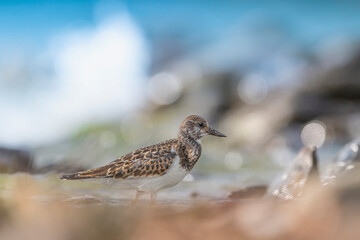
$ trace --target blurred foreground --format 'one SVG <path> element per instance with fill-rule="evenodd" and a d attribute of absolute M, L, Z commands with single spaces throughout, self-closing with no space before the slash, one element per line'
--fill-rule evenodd
<path fill-rule="evenodd" d="M 283 175 L 269 187 L 265 186 L 246 187 L 233 192 L 229 196 L 209 195 L 209 192 L 220 194 L 221 186 L 229 186 L 229 182 L 220 181 L 217 185 L 213 183 L 214 177 L 202 181 L 183 183 L 160 196 L 155 206 L 151 206 L 149 201 L 144 199 L 138 201 L 135 206 L 129 206 L 130 195 L 126 191 L 116 190 L 99 185 L 73 181 L 65 182 L 58 179 L 56 175 L 2 174 L 0 178 L 0 238 L 8 240 L 27 239 L 90 239 L 194 239 L 283 239 L 358 239 L 360 219 L 360 156 L 359 152 L 360 140 L 356 140 L 344 146 L 334 161 L 322 175 L 319 171 L 316 148 L 312 146 L 303 148 Z M 200 186 L 207 191 L 197 192 Z M 218 189 L 211 188 L 216 185 Z"/>
<path fill-rule="evenodd" d="M 195 199 L 178 205 L 170 205 L 160 200 L 155 207 L 150 207 L 148 201 L 140 201 L 136 207 L 129 207 L 124 201 L 108 199 L 102 195 L 83 195 L 79 197 L 72 197 L 70 191 L 80 187 L 61 183 L 54 177 L 50 177 L 45 180 L 25 174 L 1 176 L 2 188 L 0 198 L 0 239 L 35 239 L 39 240 L 46 239 L 192 239 L 325 239 L 358 239 L 360 232 L 360 184 L 359 171 L 355 171 L 338 180 L 338 184 L 325 187 L 321 187 L 315 183 L 308 184 L 301 198 L 293 201 L 282 201 L 266 198 L 235 200 L 214 200 L 208 201 Z"/>

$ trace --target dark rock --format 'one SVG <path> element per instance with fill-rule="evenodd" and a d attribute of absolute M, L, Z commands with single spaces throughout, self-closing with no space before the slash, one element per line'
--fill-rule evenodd
<path fill-rule="evenodd" d="M 32 165 L 33 161 L 32 157 L 30 153 L 24 150 L 12 149 L 1 147 L 0 148 L 0 173 L 4 173 L 25 172 L 32 172 L 33 170 Z"/>
<path fill-rule="evenodd" d="M 229 194 L 228 198 L 232 199 L 236 199 L 253 198 L 260 198 L 264 196 L 268 187 L 269 186 L 261 185 L 260 186 L 256 186 L 248 187 L 247 188 L 232 192 Z"/>
<path fill-rule="evenodd" d="M 191 198 L 195 198 L 199 197 L 199 193 L 195 192 L 192 192 L 190 196 Z"/>
<path fill-rule="evenodd" d="M 358 54 L 348 62 L 342 65 L 334 67 L 309 79 L 308 83 L 304 89 L 297 94 L 292 122 L 303 123 L 310 121 L 320 116 L 330 119 L 335 118 L 340 115 L 350 115 L 359 113 L 360 91 L 360 73 L 359 69 L 360 63 L 360 54 Z M 340 125 L 345 124 L 341 121 L 333 122 L 333 125 Z"/>

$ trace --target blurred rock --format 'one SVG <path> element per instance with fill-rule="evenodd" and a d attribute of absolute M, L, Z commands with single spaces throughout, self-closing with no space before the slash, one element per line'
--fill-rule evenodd
<path fill-rule="evenodd" d="M 344 64 L 339 66 L 334 67 L 319 76 L 318 80 L 309 85 L 310 89 L 319 96 L 329 99 L 360 100 L 360 51 L 354 56 L 354 57 Z M 334 109 L 336 112 L 342 109 Z"/>
<path fill-rule="evenodd" d="M 346 174 L 350 171 L 357 167 L 358 169 L 360 162 L 360 138 L 356 139 L 351 142 L 347 144 L 340 150 L 333 163 L 328 166 L 325 170 L 325 172 L 322 178 L 323 185 L 336 183 L 338 177 Z"/>
<path fill-rule="evenodd" d="M 267 192 L 267 196 L 274 196 L 286 200 L 297 198 L 301 196 L 305 188 L 306 184 L 312 180 L 318 181 L 319 179 L 318 166 L 316 154 L 316 148 L 313 146 L 307 146 L 300 150 L 293 163 L 284 173 L 281 177 L 273 182 L 269 188 Z"/>
<path fill-rule="evenodd" d="M 75 205 L 94 205 L 103 203 L 103 201 L 93 196 L 89 195 L 84 195 L 80 196 L 72 197 L 63 201 L 63 203 Z"/>
<path fill-rule="evenodd" d="M 195 192 L 192 192 L 190 196 L 191 198 L 195 198 L 199 197 L 199 193 Z"/>
<path fill-rule="evenodd" d="M 360 52 L 343 65 L 335 66 L 329 69 L 317 68 L 317 72 L 313 74 L 304 81 L 305 83 L 296 96 L 294 103 L 294 113 L 290 123 L 305 123 L 312 120 L 321 118 L 326 124 L 329 129 L 333 129 L 337 137 L 345 138 L 354 137 L 354 133 L 359 134 L 360 130 L 357 126 L 359 121 L 360 83 L 360 73 L 359 69 L 360 63 Z M 358 121 L 354 128 L 351 124 L 353 120 Z"/>
<path fill-rule="evenodd" d="M 240 190 L 231 192 L 228 197 L 228 198 L 232 199 L 236 199 L 253 198 L 259 198 L 264 196 L 267 190 L 268 186 L 251 186 L 253 187 L 248 187 Z"/>
<path fill-rule="evenodd" d="M 70 163 L 67 161 L 65 161 L 58 163 L 49 164 L 45 166 L 39 167 L 34 166 L 33 157 L 31 153 L 27 151 L 23 150 L 0 147 L 0 173 L 7 173 L 26 172 L 30 173 L 43 174 L 51 172 L 59 173 L 74 172 L 80 171 L 85 169 L 85 167 L 80 166 L 76 163 Z"/>
<path fill-rule="evenodd" d="M 232 132 L 232 140 L 238 144 L 254 146 L 263 146 L 276 134 L 285 134 L 296 147 L 300 144 L 299 140 L 295 137 L 291 139 L 291 133 L 300 129 L 304 123 L 315 120 L 321 120 L 326 126 L 327 132 L 332 136 L 327 136 L 327 140 L 332 137 L 339 141 L 351 137 L 357 137 L 360 133 L 360 111 L 359 107 L 360 97 L 360 74 L 359 70 L 360 62 L 360 52 L 355 57 L 341 65 L 335 65 L 328 69 L 320 67 L 320 64 L 316 65 L 313 70 L 308 69 L 306 75 L 293 86 L 285 88 L 276 88 L 270 89 L 264 100 L 254 104 L 242 102 L 240 98 L 230 98 L 222 103 L 221 108 L 227 110 L 222 112 L 226 116 L 221 120 L 227 132 Z M 230 82 L 232 89 L 236 88 L 234 81 Z M 216 81 L 221 82 L 220 78 Z"/>
<path fill-rule="evenodd" d="M 30 153 L 24 150 L 12 149 L 1 147 L 0 148 L 0 173 L 4 173 L 25 172 L 31 172 L 33 171 L 32 164 L 32 157 Z"/>

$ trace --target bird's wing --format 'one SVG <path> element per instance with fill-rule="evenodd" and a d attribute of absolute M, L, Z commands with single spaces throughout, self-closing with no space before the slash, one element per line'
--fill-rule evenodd
<path fill-rule="evenodd" d="M 141 178 L 149 176 L 158 176 L 163 175 L 170 166 L 177 155 L 172 149 L 174 149 L 177 142 L 176 138 L 161 143 L 136 150 L 104 166 L 89 170 L 60 176 L 60 178 L 70 180 L 105 177 L 109 177 L 117 179 L 137 178 Z"/>

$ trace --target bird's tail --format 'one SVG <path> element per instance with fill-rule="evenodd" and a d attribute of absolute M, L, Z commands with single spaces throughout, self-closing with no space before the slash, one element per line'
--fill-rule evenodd
<path fill-rule="evenodd" d="M 60 175 L 59 178 L 63 180 L 76 180 L 92 178 L 103 177 L 107 177 L 107 172 L 109 168 L 108 166 L 105 166 L 101 167 L 85 171 L 77 172 L 78 173 L 66 174 Z"/>

